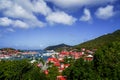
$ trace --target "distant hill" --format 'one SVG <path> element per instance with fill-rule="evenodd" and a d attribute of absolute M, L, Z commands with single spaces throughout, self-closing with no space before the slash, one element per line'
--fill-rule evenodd
<path fill-rule="evenodd" d="M 3 51 L 12 50 L 17 50 L 13 48 L 1 48 L 0 50 L 5 50 Z"/>
<path fill-rule="evenodd" d="M 72 49 L 76 49 L 81 50 L 81 48 L 85 48 L 90 49 L 99 48 L 100 47 L 108 44 L 116 41 L 120 41 L 120 30 L 118 30 L 112 33 L 107 34 L 99 37 L 85 42 L 74 46 L 70 46 L 65 44 L 61 44 L 47 47 L 47 48 L 44 49 L 47 50 L 51 50 L 60 51 L 65 49 L 69 50 Z"/>
<path fill-rule="evenodd" d="M 114 32 L 109 34 L 104 35 L 92 40 L 85 42 L 81 44 L 79 44 L 73 47 L 76 48 L 79 50 L 84 47 L 85 48 L 91 49 L 96 48 L 98 48 L 107 44 L 111 43 L 115 41 L 120 41 L 120 30 L 118 30 Z"/>
<path fill-rule="evenodd" d="M 23 52 L 23 50 L 11 48 L 1 48 L 0 51 L 6 51 L 8 53 L 15 54 L 13 53 L 19 52 Z M 3 54 L 4 54 L 4 53 L 3 52 Z"/>
<path fill-rule="evenodd" d="M 64 44 L 58 44 L 60 45 L 49 46 L 46 48 L 44 49 L 46 50 L 50 50 L 61 51 L 61 50 L 71 48 L 72 46 Z"/>

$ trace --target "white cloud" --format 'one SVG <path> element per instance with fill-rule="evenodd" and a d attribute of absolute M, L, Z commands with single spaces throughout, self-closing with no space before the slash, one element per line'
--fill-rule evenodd
<path fill-rule="evenodd" d="M 23 29 L 27 28 L 30 28 L 30 26 L 26 23 L 20 20 L 13 20 L 6 17 L 2 17 L 4 18 L 0 18 L 0 25 L 3 26 L 10 26 L 20 28 L 25 28 Z"/>
<path fill-rule="evenodd" d="M 107 5 L 109 6 L 103 7 L 98 8 L 98 9 L 95 14 L 98 18 L 103 19 L 107 19 L 113 16 L 114 16 L 115 13 L 113 9 L 115 7 L 111 5 Z"/>
<path fill-rule="evenodd" d="M 18 20 L 16 20 L 15 22 L 14 20 L 13 26 L 16 27 L 23 28 L 24 29 L 29 28 L 29 25 L 26 23 L 22 21 Z"/>
<path fill-rule="evenodd" d="M 8 0 L 0 0 L 0 10 L 10 8 L 12 6 L 12 2 Z"/>
<path fill-rule="evenodd" d="M 35 16 L 32 14 L 26 11 L 23 7 L 16 4 L 14 5 L 10 8 L 4 12 L 4 15 L 10 17 L 16 18 L 29 19 L 35 19 Z"/>
<path fill-rule="evenodd" d="M 7 28 L 6 31 L 13 32 L 15 32 L 15 30 L 11 28 Z"/>
<path fill-rule="evenodd" d="M 68 25 L 72 25 L 77 19 L 69 15 L 64 12 L 60 11 L 56 11 L 58 12 L 54 12 L 50 14 L 46 17 L 46 20 L 52 24 L 55 23 L 63 24 Z"/>
<path fill-rule="evenodd" d="M 9 17 L 15 19 L 19 19 L 23 21 L 25 21 L 23 22 L 30 25 L 28 26 L 35 27 L 41 27 L 45 26 L 45 23 L 41 21 L 38 18 L 34 13 L 41 14 L 45 16 L 46 16 L 51 13 L 52 10 L 49 8 L 44 0 L 32 0 L 34 1 L 28 0 L 0 0 L 0 11 L 4 16 Z"/>
<path fill-rule="evenodd" d="M 92 17 L 91 18 L 91 14 L 88 8 L 87 10 L 85 7 L 84 11 L 84 15 L 80 18 L 80 21 L 91 21 Z"/>
<path fill-rule="evenodd" d="M 36 12 L 40 13 L 46 16 L 47 15 L 51 13 L 52 11 L 43 0 L 38 0 L 40 1 L 34 1 L 33 4 L 34 4 L 33 8 L 34 6 L 33 11 Z"/>
<path fill-rule="evenodd" d="M 4 18 L 0 18 L 0 25 L 3 26 L 8 26 L 12 24 L 13 23 L 12 20 L 7 18 L 8 17 L 2 17 Z"/>
<path fill-rule="evenodd" d="M 23 7 L 27 10 L 31 12 L 39 13 L 46 16 L 48 14 L 52 12 L 53 11 L 49 8 L 44 0 L 32 0 L 34 1 L 26 0 L 14 0 L 15 2 Z M 24 3 L 23 4 L 23 2 L 24 2 Z"/>
<path fill-rule="evenodd" d="M 90 5 L 90 6 L 94 5 L 105 4 L 103 3 L 113 2 L 117 0 L 47 0 L 45 1 L 51 2 L 58 6 L 62 8 L 66 8 L 77 7 L 86 6 Z"/>

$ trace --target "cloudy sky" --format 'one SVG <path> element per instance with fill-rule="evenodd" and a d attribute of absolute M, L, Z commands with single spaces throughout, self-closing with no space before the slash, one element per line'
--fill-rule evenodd
<path fill-rule="evenodd" d="M 95 38 L 102 35 L 113 32 L 114 31 L 118 29 L 120 29 L 120 0 L 0 0 L 0 48 L 6 47 L 10 47 L 20 49 L 42 49 L 50 45 L 54 45 L 58 44 L 63 43 L 71 45 L 75 45 Z"/>

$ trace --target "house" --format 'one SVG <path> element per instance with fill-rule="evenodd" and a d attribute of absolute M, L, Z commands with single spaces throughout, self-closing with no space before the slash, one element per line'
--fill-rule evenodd
<path fill-rule="evenodd" d="M 84 48 L 82 48 L 81 51 L 83 52 L 87 49 Z"/>
<path fill-rule="evenodd" d="M 60 73 L 65 69 L 60 67 L 59 70 Z"/>
<path fill-rule="evenodd" d="M 48 70 L 44 70 L 44 72 L 47 76 L 49 74 Z"/>
<path fill-rule="evenodd" d="M 93 54 L 94 52 L 90 50 L 86 50 L 87 53 L 89 54 Z"/>
<path fill-rule="evenodd" d="M 67 80 L 67 77 L 65 76 L 60 75 L 59 77 L 58 75 L 56 80 Z"/>
<path fill-rule="evenodd" d="M 69 56 L 70 53 L 67 51 L 61 51 L 60 54 L 65 56 Z"/>
<path fill-rule="evenodd" d="M 61 64 L 59 70 L 59 72 L 61 72 L 67 68 L 69 68 L 67 67 L 71 65 L 69 64 Z"/>
<path fill-rule="evenodd" d="M 43 67 L 43 63 L 41 62 L 37 64 L 37 67 L 41 67 L 39 68 Z"/>
<path fill-rule="evenodd" d="M 64 58 L 60 57 L 58 58 L 59 62 L 64 62 Z"/>
<path fill-rule="evenodd" d="M 86 61 L 92 61 L 93 60 L 93 56 L 92 55 L 88 55 L 83 59 Z"/>
<path fill-rule="evenodd" d="M 74 59 L 78 59 L 82 57 L 83 55 L 83 53 L 81 52 L 72 52 L 70 53 L 71 55 Z"/>
<path fill-rule="evenodd" d="M 60 63 L 59 62 L 55 62 L 57 63 L 54 63 L 54 66 L 60 67 Z"/>
<path fill-rule="evenodd" d="M 58 62 L 58 59 L 56 58 L 48 58 L 47 61 L 53 63 Z"/>
<path fill-rule="evenodd" d="M 31 60 L 30 63 L 32 63 L 36 62 L 36 60 Z"/>
<path fill-rule="evenodd" d="M 54 64 L 54 66 L 60 67 L 60 63 L 58 59 L 56 58 L 48 58 L 47 63 L 50 62 Z"/>
<path fill-rule="evenodd" d="M 65 64 L 65 68 L 68 68 L 70 65 L 71 64 Z"/>

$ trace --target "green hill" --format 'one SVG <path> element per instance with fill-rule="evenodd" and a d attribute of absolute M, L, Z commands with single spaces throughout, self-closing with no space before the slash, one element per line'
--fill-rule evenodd
<path fill-rule="evenodd" d="M 107 44 L 111 43 L 115 41 L 120 41 L 120 30 L 118 30 L 114 32 L 109 34 L 104 35 L 92 40 L 85 42 L 81 44 L 76 45 L 73 47 L 79 50 L 82 48 L 93 49 L 94 48 L 98 48 Z"/>
<path fill-rule="evenodd" d="M 116 41 L 120 41 L 120 30 L 118 30 L 112 33 L 107 34 L 99 37 L 92 40 L 87 41 L 83 43 L 73 46 L 70 46 L 65 44 L 61 44 L 47 47 L 47 48 L 44 49 L 46 50 L 51 50 L 60 51 L 64 49 L 71 50 L 72 49 L 76 49 L 81 50 L 81 48 L 85 48 L 90 49 L 98 48 L 108 44 Z"/>
<path fill-rule="evenodd" d="M 46 50 L 50 50 L 61 51 L 61 50 L 71 48 L 72 46 L 64 44 L 58 44 L 60 45 L 49 46 L 46 48 L 44 49 Z"/>

